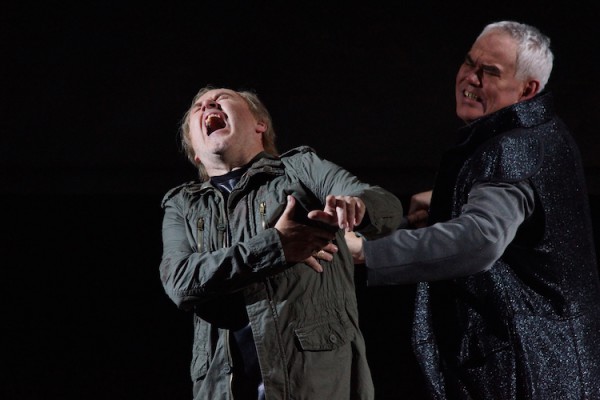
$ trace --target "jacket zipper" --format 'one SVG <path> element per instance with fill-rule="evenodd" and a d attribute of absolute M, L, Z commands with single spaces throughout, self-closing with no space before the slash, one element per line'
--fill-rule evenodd
<path fill-rule="evenodd" d="M 204 218 L 200 217 L 199 217 L 197 221 L 197 244 L 198 252 L 202 252 L 203 250 L 203 242 L 204 222 Z"/>
<path fill-rule="evenodd" d="M 261 219 L 262 228 L 265 229 L 267 229 L 268 228 L 266 220 L 266 202 L 264 201 L 262 201 L 259 206 L 259 211 Z"/>

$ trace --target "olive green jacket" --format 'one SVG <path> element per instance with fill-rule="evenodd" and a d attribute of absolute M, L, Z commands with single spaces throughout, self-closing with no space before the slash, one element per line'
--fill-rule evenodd
<path fill-rule="evenodd" d="M 222 195 L 210 182 L 185 184 L 171 190 L 164 196 L 163 247 L 160 275 L 165 291 L 179 308 L 193 312 L 195 329 L 191 370 L 195 399 L 232 399 L 230 385 L 234 368 L 229 350 L 229 329 L 237 329 L 247 313 L 256 345 L 267 400 L 287 399 L 328 400 L 374 399 L 374 389 L 366 357 L 364 338 L 359 327 L 353 263 L 340 229 L 335 241 L 340 250 L 331 262 L 321 261 L 325 271 L 319 274 L 303 263 L 286 264 L 278 232 L 273 227 L 286 206 L 286 196 L 291 193 L 312 209 L 322 209 L 327 194 L 359 196 L 366 204 L 368 224 L 361 231 L 366 237 L 376 237 L 389 233 L 399 225 L 402 217 L 402 206 L 395 196 L 382 188 L 363 183 L 341 167 L 322 159 L 310 147 L 299 147 L 277 158 L 261 153 L 240 180 L 225 204 Z"/>

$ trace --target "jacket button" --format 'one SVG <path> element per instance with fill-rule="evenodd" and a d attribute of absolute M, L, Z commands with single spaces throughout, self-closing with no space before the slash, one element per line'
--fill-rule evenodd
<path fill-rule="evenodd" d="M 229 365 L 225 365 L 222 370 L 224 374 L 229 374 L 232 372 L 232 368 Z"/>
<path fill-rule="evenodd" d="M 331 334 L 329 337 L 330 341 L 333 343 L 337 343 L 338 340 L 336 335 L 335 334 Z"/>

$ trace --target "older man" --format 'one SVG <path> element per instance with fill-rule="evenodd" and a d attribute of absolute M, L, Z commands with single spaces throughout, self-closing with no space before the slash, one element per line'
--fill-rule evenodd
<path fill-rule="evenodd" d="M 600 399 L 600 287 L 584 173 L 578 149 L 566 127 L 553 111 L 551 93 L 543 91 L 554 63 L 549 39 L 534 27 L 509 20 L 487 25 L 468 52 L 456 76 L 456 113 L 467 125 L 459 131 L 460 143 L 444 154 L 432 192 L 417 195 L 409 211 L 409 220 L 419 227 L 419 216 L 428 215 L 427 226 L 412 230 L 402 229 L 383 239 L 364 241 L 351 234 L 346 235 L 356 263 L 366 263 L 369 285 L 388 285 L 418 282 L 413 331 L 413 347 L 422 369 L 432 399 Z"/>

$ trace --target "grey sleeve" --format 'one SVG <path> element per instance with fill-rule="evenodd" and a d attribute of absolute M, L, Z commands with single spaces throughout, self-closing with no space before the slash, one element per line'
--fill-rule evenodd
<path fill-rule="evenodd" d="M 428 227 L 412 230 L 400 229 L 383 238 L 365 242 L 364 247 L 369 286 L 377 286 L 441 280 L 471 275 L 490 269 L 501 256 L 508 245 L 514 238 L 521 223 L 534 212 L 534 191 L 526 180 L 516 183 L 481 183 L 474 186 L 470 192 L 467 203 L 463 206 L 460 216 L 446 222 L 438 223 Z"/>

